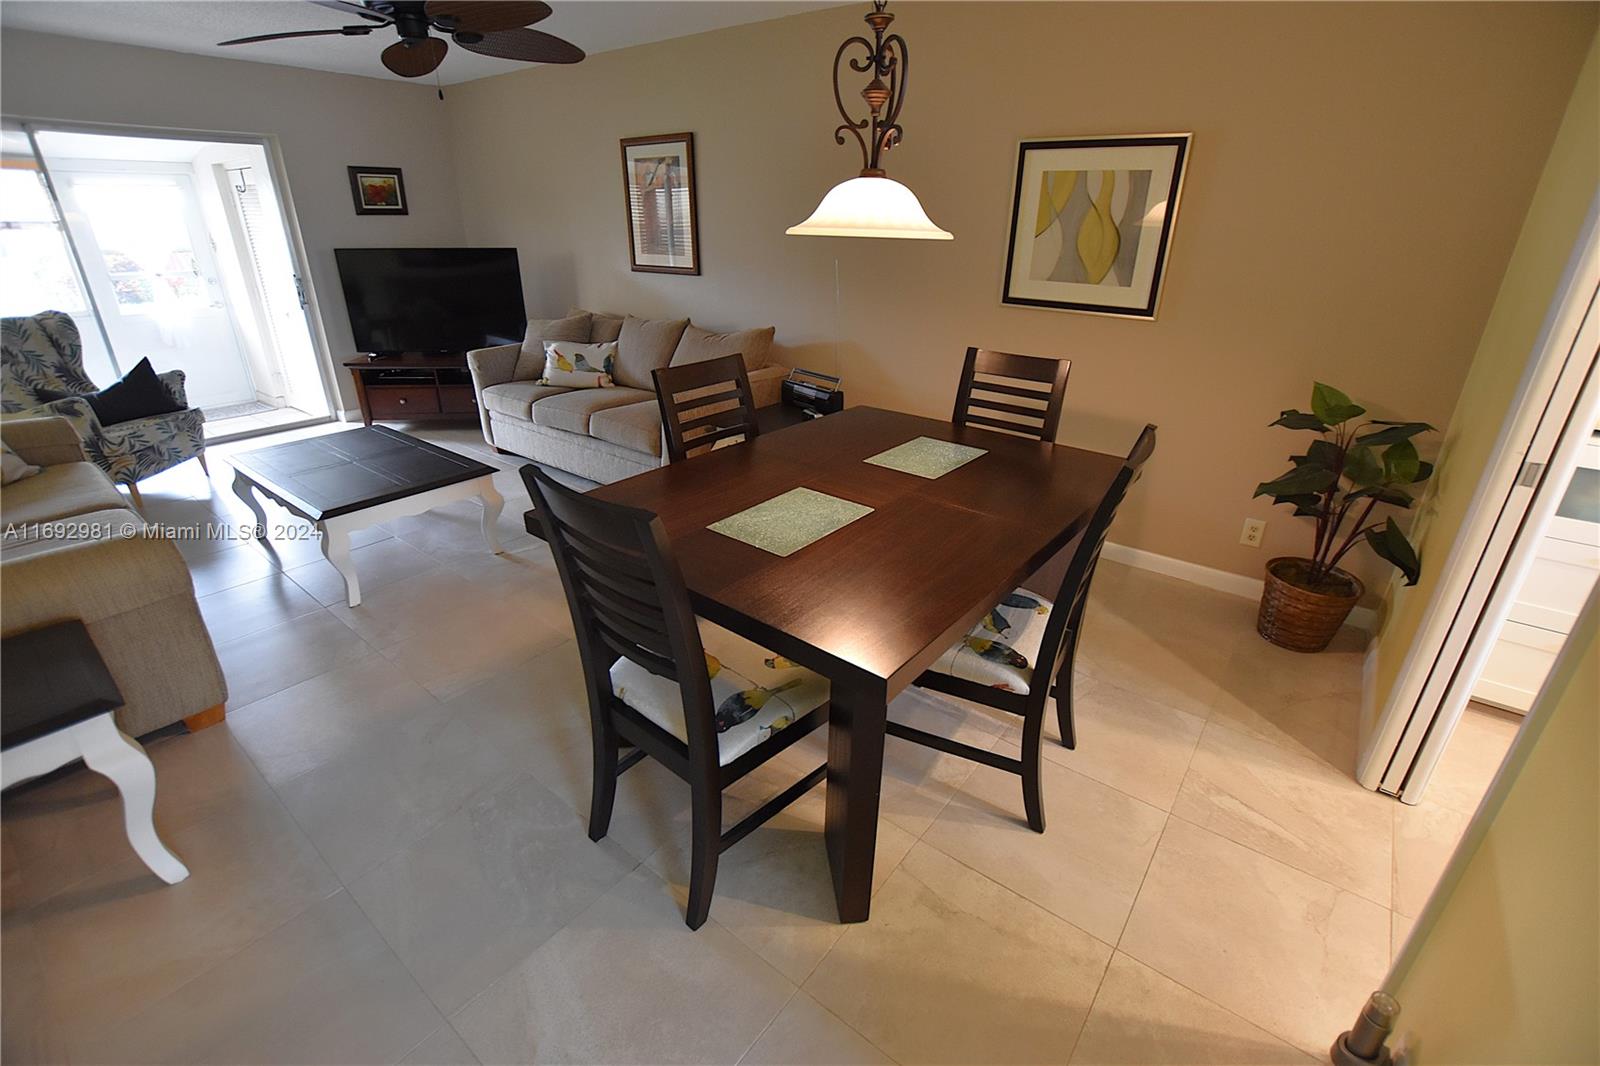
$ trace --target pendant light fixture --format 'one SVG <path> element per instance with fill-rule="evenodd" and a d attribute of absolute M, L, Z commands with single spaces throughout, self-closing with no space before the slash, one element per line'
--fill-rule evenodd
<path fill-rule="evenodd" d="M 888 177 L 880 164 L 881 154 L 900 143 L 904 133 L 898 119 L 904 99 L 908 72 L 907 42 L 898 34 L 884 35 L 895 17 L 885 11 L 887 0 L 874 0 L 872 12 L 863 17 L 873 32 L 872 41 L 859 34 L 846 39 L 836 52 L 833 71 L 835 103 L 844 122 L 835 131 L 836 144 L 845 145 L 845 131 L 852 133 L 861 147 L 863 166 L 860 175 L 835 185 L 823 198 L 814 212 L 804 221 L 785 230 L 790 235 L 949 240 L 954 236 L 931 222 L 915 194 L 904 185 Z M 872 77 L 861 93 L 870 114 L 857 120 L 846 110 L 840 90 L 840 65 L 847 51 L 858 45 L 867 54 L 849 59 L 849 69 Z"/>

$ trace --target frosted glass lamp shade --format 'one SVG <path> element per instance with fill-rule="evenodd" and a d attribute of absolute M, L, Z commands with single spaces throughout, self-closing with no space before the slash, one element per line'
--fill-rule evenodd
<path fill-rule="evenodd" d="M 804 221 L 785 230 L 788 235 L 797 235 L 942 240 L 952 240 L 953 235 L 937 226 L 929 219 L 915 194 L 903 184 L 882 176 L 858 176 L 838 184 L 825 195 L 814 212 Z"/>

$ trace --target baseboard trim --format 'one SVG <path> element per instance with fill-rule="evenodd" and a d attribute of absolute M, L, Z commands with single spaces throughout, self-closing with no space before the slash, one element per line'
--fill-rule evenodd
<path fill-rule="evenodd" d="M 1243 598 L 1257 600 L 1261 597 L 1264 585 L 1263 580 L 1107 541 L 1102 550 L 1103 557 L 1140 569 L 1158 573 Z M 1376 613 L 1372 608 L 1356 607 L 1346 623 L 1370 633 L 1376 628 Z"/>

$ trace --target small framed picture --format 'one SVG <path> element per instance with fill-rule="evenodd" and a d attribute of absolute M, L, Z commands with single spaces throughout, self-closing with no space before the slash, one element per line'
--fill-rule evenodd
<path fill-rule="evenodd" d="M 1010 236 L 1002 299 L 1005 304 L 1154 320 L 1158 309 L 1192 136 L 1190 133 L 1023 141 L 1019 147 Z"/>
<path fill-rule="evenodd" d="M 355 210 L 358 215 L 408 215 L 408 204 L 403 183 L 402 172 L 399 168 L 347 166 Z"/>
<path fill-rule="evenodd" d="M 626 214 L 632 271 L 700 275 L 694 164 L 694 144 L 692 132 L 621 139 Z"/>

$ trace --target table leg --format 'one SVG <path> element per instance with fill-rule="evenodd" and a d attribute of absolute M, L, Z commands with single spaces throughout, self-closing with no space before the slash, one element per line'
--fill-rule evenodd
<path fill-rule="evenodd" d="M 825 841 L 834 883 L 838 911 L 842 922 L 867 921 L 870 907 L 885 739 L 887 693 L 880 688 L 846 685 L 835 680 L 830 697 L 829 750 L 826 798 Z"/>
<path fill-rule="evenodd" d="M 112 781 L 121 795 L 127 837 L 135 852 L 156 875 L 168 884 L 180 883 L 190 875 L 188 869 L 162 842 L 153 824 L 153 809 L 156 785 L 154 768 L 143 748 L 120 731 L 109 713 L 73 727 L 85 764 Z"/>
<path fill-rule="evenodd" d="M 502 512 L 504 501 L 493 484 L 492 477 L 484 477 L 479 483 L 479 496 L 483 506 L 481 521 L 482 534 L 492 554 L 503 554 L 497 533 L 497 521 Z"/>
<path fill-rule="evenodd" d="M 331 518 L 317 524 L 321 534 L 320 545 L 324 557 L 339 572 L 345 583 L 348 606 L 353 608 L 360 605 L 361 595 L 357 573 L 350 555 L 350 543 L 349 530 L 337 518 Z"/>
<path fill-rule="evenodd" d="M 263 507 L 254 494 L 252 483 L 241 473 L 236 471 L 232 483 L 232 491 L 249 509 L 257 522 L 252 532 L 254 539 L 259 539 L 265 543 L 267 539 L 267 518 Z"/>

